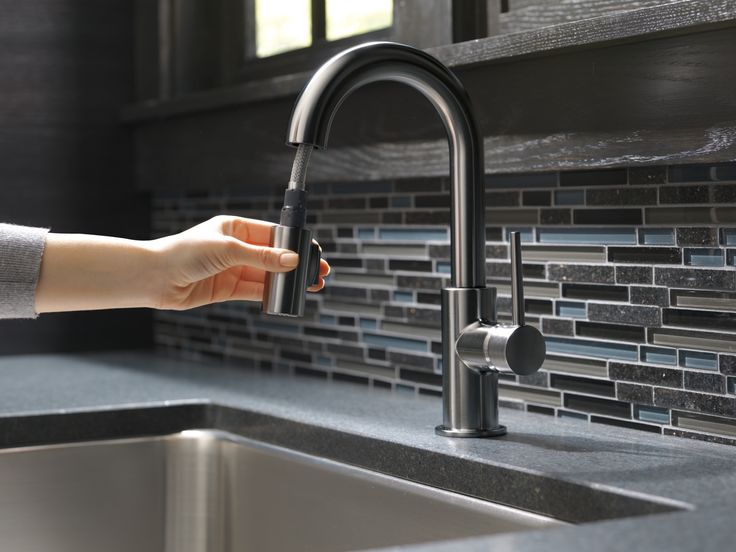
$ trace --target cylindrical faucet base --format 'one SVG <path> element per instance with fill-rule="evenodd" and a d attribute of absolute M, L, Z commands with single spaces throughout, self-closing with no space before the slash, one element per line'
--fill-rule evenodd
<path fill-rule="evenodd" d="M 460 437 L 486 437 L 506 434 L 506 428 L 498 423 L 498 375 L 496 371 L 490 370 L 483 373 L 468 367 L 457 354 L 455 344 L 462 331 L 471 324 L 480 321 L 490 323 L 495 322 L 495 288 L 444 288 L 442 292 L 442 335 L 443 357 L 443 424 L 436 427 L 436 433 L 443 436 Z"/>

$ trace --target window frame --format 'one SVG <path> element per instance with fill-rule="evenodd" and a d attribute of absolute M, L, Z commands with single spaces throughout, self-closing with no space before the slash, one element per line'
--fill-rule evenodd
<path fill-rule="evenodd" d="M 191 95 L 212 92 L 234 86 L 274 82 L 289 76 L 314 70 L 329 57 L 350 46 L 372 40 L 392 40 L 424 49 L 453 43 L 453 18 L 455 6 L 469 2 L 484 2 L 488 0 L 394 0 L 393 27 L 331 41 L 323 40 L 317 45 L 262 58 L 248 59 L 246 33 L 254 24 L 253 18 L 245 19 L 247 4 L 255 5 L 254 0 L 135 0 L 137 97 L 138 102 L 166 102 Z M 324 10 L 324 0 L 312 3 Z"/>
<path fill-rule="evenodd" d="M 394 0 L 394 18 L 391 26 L 331 41 L 326 39 L 326 0 L 311 0 L 312 34 L 312 43 L 308 46 L 260 58 L 256 56 L 256 32 L 255 9 L 256 0 L 241 0 L 232 14 L 233 20 L 242 22 L 231 30 L 230 51 L 235 53 L 233 58 L 234 66 L 231 70 L 231 76 L 238 83 L 278 75 L 291 74 L 309 69 L 342 50 L 367 41 L 384 40 L 391 40 L 396 34 L 394 30 L 397 0 Z"/>

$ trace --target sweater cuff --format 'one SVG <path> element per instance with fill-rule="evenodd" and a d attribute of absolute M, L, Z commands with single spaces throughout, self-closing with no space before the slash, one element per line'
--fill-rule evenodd
<path fill-rule="evenodd" d="M 50 229 L 42 228 L 37 228 L 0 223 L 0 318 L 34 318 L 38 316 L 35 310 L 35 294 L 40 272 L 40 267 L 46 241 L 46 235 Z"/>

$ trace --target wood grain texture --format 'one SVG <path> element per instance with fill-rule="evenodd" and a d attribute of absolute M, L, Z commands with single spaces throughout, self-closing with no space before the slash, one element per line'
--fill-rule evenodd
<path fill-rule="evenodd" d="M 567 51 L 545 57 L 523 58 L 508 63 L 466 66 L 457 71 L 471 95 L 485 143 L 487 172 L 521 172 L 647 164 L 726 161 L 736 158 L 734 139 L 736 111 L 736 26 L 711 31 L 579 51 Z M 139 183 L 146 189 L 177 188 L 238 188 L 253 182 L 275 183 L 284 181 L 294 153 L 282 143 L 292 104 L 291 97 L 258 103 L 258 108 L 240 107 L 160 120 L 137 128 Z M 393 84 L 374 84 L 359 90 L 346 100 L 334 122 L 327 153 L 316 153 L 310 166 L 309 180 L 371 179 L 448 174 L 448 148 L 439 119 L 423 98 L 408 88 Z"/>
<path fill-rule="evenodd" d="M 508 35 L 493 36 L 489 38 L 431 48 L 427 51 L 449 66 L 461 70 L 466 66 L 476 64 L 496 64 L 514 61 L 518 58 L 543 56 L 566 51 L 605 47 L 623 42 L 638 41 L 714 28 L 733 25 L 736 18 L 736 4 L 731 0 L 689 0 L 626 12 Z M 231 107 L 275 98 L 293 97 L 299 92 L 310 72 L 273 79 L 269 78 L 241 85 L 195 94 L 162 102 L 150 101 L 128 106 L 122 111 L 123 122 L 137 123 L 196 112 Z"/>
<path fill-rule="evenodd" d="M 130 101 L 133 91 L 133 4 L 127 0 L 39 0 L 32 2 L 0 1 L 0 156 L 0 221 L 37 226 L 50 226 L 53 231 L 97 233 L 143 238 L 149 234 L 148 197 L 134 188 L 132 168 L 133 143 L 130 131 L 119 126 L 119 107 Z M 144 347 L 151 343 L 151 323 L 149 313 L 123 311 L 44 316 L 35 321 L 2 321 L 0 354 L 84 350 L 102 347 Z"/>
<path fill-rule="evenodd" d="M 612 14 L 602 17 L 546 27 L 508 35 L 501 35 L 479 40 L 433 48 L 428 51 L 449 66 L 454 67 L 476 63 L 496 63 L 524 56 L 537 56 L 569 49 L 577 49 L 594 46 L 606 46 L 623 41 L 642 40 L 684 32 L 691 32 L 720 24 L 731 25 L 736 17 L 736 4 L 731 0 L 687 0 L 638 10 Z"/>
<path fill-rule="evenodd" d="M 553 2 L 542 0 L 510 0 L 509 5 L 509 11 L 499 15 L 499 27 L 500 33 L 505 34 L 520 32 L 617 13 L 672 3 L 672 0 L 558 0 Z"/>

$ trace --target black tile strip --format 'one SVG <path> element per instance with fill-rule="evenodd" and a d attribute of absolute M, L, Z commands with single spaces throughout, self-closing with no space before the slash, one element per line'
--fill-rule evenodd
<path fill-rule="evenodd" d="M 573 410 L 577 410 L 631 419 L 631 404 L 620 401 L 596 398 L 565 393 L 564 398 L 564 406 Z"/>
<path fill-rule="evenodd" d="M 615 386 L 614 382 L 603 380 L 592 379 L 556 374 L 551 374 L 550 380 L 551 387 L 563 390 L 609 397 L 615 397 Z"/>

